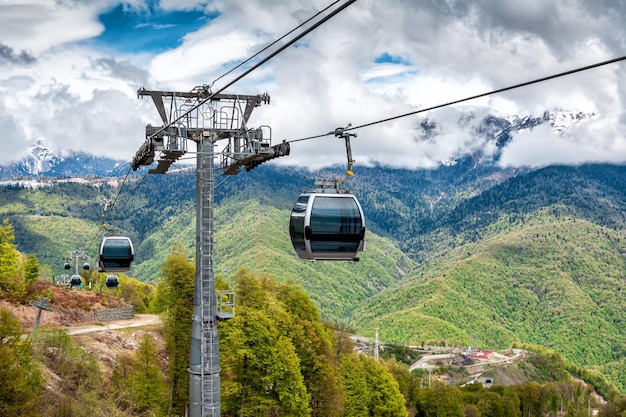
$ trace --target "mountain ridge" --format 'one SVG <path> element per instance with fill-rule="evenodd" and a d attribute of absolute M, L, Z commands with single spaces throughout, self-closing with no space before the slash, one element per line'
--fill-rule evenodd
<path fill-rule="evenodd" d="M 479 161 L 486 156 L 488 161 L 498 159 L 500 150 L 510 142 L 514 134 L 528 130 L 543 124 L 549 124 L 554 134 L 561 135 L 574 125 L 596 116 L 595 113 L 557 109 L 546 111 L 541 116 L 521 115 L 499 115 L 489 108 L 465 106 L 451 109 L 435 114 L 440 118 L 426 117 L 417 120 L 415 133 L 417 141 L 431 141 L 448 130 L 449 126 L 469 134 L 477 144 L 472 151 L 461 155 L 452 155 L 435 162 L 440 165 L 454 165 L 461 159 L 470 156 Z M 0 180 L 6 180 L 25 177 L 82 177 L 87 175 L 104 176 L 117 176 L 124 175 L 128 161 L 123 161 L 60 149 L 54 149 L 48 145 L 45 139 L 41 138 L 32 144 L 26 156 L 19 161 L 4 166 L 0 165 Z M 451 118 L 457 120 L 450 124 L 450 114 L 455 115 Z M 376 161 L 370 161 L 370 165 L 376 165 Z"/>

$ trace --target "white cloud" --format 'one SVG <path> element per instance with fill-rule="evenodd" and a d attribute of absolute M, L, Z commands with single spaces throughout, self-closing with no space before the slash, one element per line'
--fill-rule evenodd
<path fill-rule="evenodd" d="M 70 151 L 78 151 L 106 157 L 120 158 L 120 151 L 132 147 L 139 147 L 145 134 L 143 120 L 147 113 L 146 108 L 141 113 L 136 99 L 131 98 L 116 90 L 94 90 L 91 98 L 84 100 L 73 94 L 65 86 L 57 85 L 45 93 L 40 95 L 34 104 L 35 116 L 30 121 L 36 130 L 36 136 L 44 139 L 55 148 Z M 133 155 L 127 154 L 127 157 L 122 159 L 130 160 Z M 149 103 L 141 102 L 146 107 Z"/>
<path fill-rule="evenodd" d="M 150 72 L 155 82 L 185 91 L 191 90 L 194 86 L 206 84 L 215 78 L 203 78 L 204 75 L 222 72 L 225 63 L 238 63 L 244 60 L 254 52 L 253 46 L 259 46 L 259 40 L 254 34 L 239 28 L 234 24 L 222 18 L 216 18 L 211 24 L 196 32 L 188 34 L 183 40 L 183 46 L 165 52 L 154 58 L 150 67 Z"/>
<path fill-rule="evenodd" d="M 91 3 L 77 2 L 73 4 L 66 4 L 49 0 L 33 0 L 19 2 L 5 1 L 0 4 L 0 38 L 2 42 L 17 51 L 27 51 L 34 54 L 39 54 L 51 48 L 71 42 L 90 38 L 100 34 L 105 29 L 97 18 L 97 14 L 107 8 L 111 1 L 107 1 Z"/>
<path fill-rule="evenodd" d="M 527 166 L 535 168 L 555 164 L 566 164 L 577 165 L 589 162 L 608 163 L 623 163 L 626 152 L 626 137 L 623 133 L 623 128 L 616 119 L 605 117 L 588 121 L 572 126 L 563 135 L 555 135 L 549 125 L 542 125 L 530 130 L 517 134 L 503 152 L 498 165 L 505 167 Z"/>
<path fill-rule="evenodd" d="M 250 123 L 271 125 L 275 141 L 321 134 L 349 122 L 360 125 L 575 68 L 621 55 L 626 45 L 625 6 L 610 1 L 570 0 L 548 2 L 535 0 L 520 5 L 493 0 L 479 0 L 468 5 L 464 2 L 390 1 L 360 0 L 232 87 L 227 92 L 255 94 L 267 91 L 272 97 L 271 105 L 255 109 Z M 130 160 L 142 139 L 144 124 L 159 121 L 151 102 L 136 99 L 136 88 L 184 91 L 208 83 L 329 4 L 326 2 L 267 0 L 162 1 L 160 6 L 167 10 L 202 10 L 219 15 L 197 31 L 184 35 L 180 46 L 152 57 L 144 53 L 110 56 L 114 46 L 101 50 L 80 48 L 71 42 L 96 37 L 103 29 L 97 15 L 119 4 L 113 0 L 102 2 L 60 2 L 33 0 L 27 3 L 0 1 L 0 36 L 11 64 L 0 67 L 0 93 L 13 118 L 5 125 L 14 139 L 24 135 L 23 144 L 31 143 L 37 136 L 50 137 L 55 143 Z M 548 163 L 577 163 L 587 160 L 625 161 L 623 131 L 626 97 L 626 64 L 621 63 L 472 101 L 468 105 L 493 107 L 502 113 L 537 114 L 556 108 L 597 113 L 596 120 L 546 144 L 549 133 L 536 129 L 517 136 L 503 155 L 503 164 L 542 165 Z M 431 166 L 434 162 L 487 146 L 456 127 L 453 111 L 427 113 L 360 129 L 353 143 L 353 153 L 358 165 L 375 160 L 379 163 L 406 167 Z M 331 137 L 292 144 L 292 155 L 277 162 L 312 167 L 345 163 L 343 143 Z M 416 141 L 415 123 L 422 117 L 441 118 L 440 122 L 448 125 L 435 141 Z M 373 63 L 383 53 L 402 58 L 402 63 Z M 93 137 L 105 138 L 116 146 L 94 147 Z M 242 73 L 241 69 L 218 82 L 217 88 Z M 138 10 L 146 5 L 137 0 L 126 5 Z"/>

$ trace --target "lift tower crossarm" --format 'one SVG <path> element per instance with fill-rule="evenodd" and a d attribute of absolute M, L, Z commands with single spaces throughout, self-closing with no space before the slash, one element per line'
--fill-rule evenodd
<path fill-rule="evenodd" d="M 191 139 L 197 143 L 208 138 L 207 132 L 211 131 L 211 141 L 244 137 L 248 120 L 254 108 L 270 102 L 270 98 L 267 93 L 252 95 L 218 94 L 211 94 L 207 86 L 203 86 L 195 89 L 190 92 L 179 92 L 139 89 L 137 93 L 139 98 L 146 96 L 151 97 L 164 124 L 161 127 L 146 125 L 146 139 L 137 152 L 131 163 L 132 170 L 137 170 L 142 166 L 151 165 L 155 159 L 155 152 L 160 151 L 161 155 L 156 168 L 149 170 L 152 174 L 165 174 L 171 166 L 175 162 L 187 152 L 186 141 Z M 201 109 L 205 104 L 210 105 L 215 103 L 223 103 L 223 109 L 215 110 L 207 116 Z M 164 100 L 168 100 L 171 104 L 167 109 L 165 105 Z M 276 149 L 273 154 L 281 154 Z M 246 106 L 240 106 L 244 101 Z"/>
<path fill-rule="evenodd" d="M 163 131 L 173 126 L 172 125 L 171 114 L 168 118 L 163 102 L 163 98 L 171 98 L 196 99 L 198 102 L 206 100 L 210 97 L 211 101 L 231 100 L 233 101 L 237 100 L 246 101 L 247 103 L 243 119 L 246 124 L 254 108 L 264 104 L 269 104 L 270 98 L 267 93 L 255 95 L 214 94 L 213 96 L 209 91 L 204 89 L 200 91 L 182 92 L 177 92 L 154 90 L 147 90 L 141 87 L 138 91 L 138 97 L 150 96 L 153 100 L 161 117 L 164 122 Z M 156 134 L 161 133 L 155 130 Z"/>

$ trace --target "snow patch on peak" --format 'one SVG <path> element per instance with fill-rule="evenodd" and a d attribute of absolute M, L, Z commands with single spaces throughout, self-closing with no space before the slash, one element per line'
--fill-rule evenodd
<path fill-rule="evenodd" d="M 544 113 L 544 119 L 548 120 L 552 127 L 552 132 L 559 135 L 567 131 L 573 126 L 596 117 L 596 113 L 590 113 L 579 111 L 569 111 L 560 109 L 556 109 L 553 111 Z"/>
<path fill-rule="evenodd" d="M 24 173 L 27 173 L 31 175 L 39 175 L 44 172 L 64 161 L 64 158 L 49 147 L 43 139 L 38 139 L 31 147 L 29 153 L 18 165 L 23 169 Z"/>

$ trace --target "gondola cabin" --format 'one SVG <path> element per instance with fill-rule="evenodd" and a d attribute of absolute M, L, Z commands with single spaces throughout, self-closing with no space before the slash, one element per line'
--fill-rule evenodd
<path fill-rule="evenodd" d="M 82 279 L 80 275 L 72 275 L 70 281 L 70 287 L 73 288 L 80 288 L 82 284 Z"/>
<path fill-rule="evenodd" d="M 85 270 L 89 270 L 90 268 L 90 264 L 88 263 L 84 263 L 83 265 L 83 269 Z"/>
<path fill-rule="evenodd" d="M 112 274 L 109 274 L 106 278 L 105 284 L 107 288 L 118 288 L 119 284 L 119 281 L 117 276 Z"/>
<path fill-rule="evenodd" d="M 64 269 L 66 270 L 70 270 L 71 268 L 71 264 L 69 262 L 65 262 L 67 263 L 64 263 Z"/>
<path fill-rule="evenodd" d="M 130 238 L 123 236 L 108 236 L 104 237 L 100 246 L 98 263 L 101 271 L 104 272 L 125 272 L 129 270 L 132 262 L 134 259 L 134 249 Z"/>
<path fill-rule="evenodd" d="M 358 261 L 357 252 L 365 250 L 365 221 L 362 208 L 354 195 L 350 193 L 312 192 L 301 194 L 294 205 L 290 219 L 290 235 L 293 246 L 298 256 L 303 259 L 310 260 L 347 260 Z"/>

